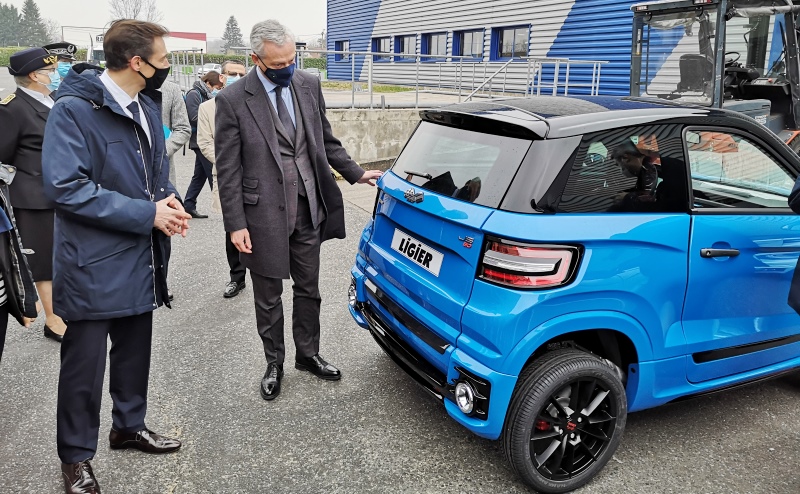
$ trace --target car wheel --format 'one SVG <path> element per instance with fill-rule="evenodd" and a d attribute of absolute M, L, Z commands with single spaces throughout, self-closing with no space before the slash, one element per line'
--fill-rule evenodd
<path fill-rule="evenodd" d="M 625 389 L 613 364 L 583 351 L 567 349 L 548 353 L 532 363 L 521 375 L 510 406 L 503 436 L 505 454 L 516 473 L 530 486 L 542 493 L 561 493 L 571 491 L 589 482 L 605 465 L 617 449 L 625 427 L 627 412 Z"/>

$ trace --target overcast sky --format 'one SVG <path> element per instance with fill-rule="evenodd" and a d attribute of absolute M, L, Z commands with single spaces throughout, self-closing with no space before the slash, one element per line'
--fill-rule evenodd
<path fill-rule="evenodd" d="M 318 35 L 326 28 L 326 0 L 265 1 L 241 0 L 157 0 L 158 9 L 163 13 L 162 24 L 172 31 L 205 32 L 209 38 L 222 37 L 227 19 L 232 15 L 236 18 L 246 42 L 252 25 L 258 21 L 274 18 L 285 24 L 300 38 L 312 35 Z M 103 27 L 111 19 L 108 6 L 108 0 L 35 0 L 43 17 L 55 19 L 61 26 Z M 64 27 L 65 40 L 82 45 L 88 44 L 88 32 Z M 21 11 L 24 0 L 0 0 L 0 2 L 13 4 Z"/>

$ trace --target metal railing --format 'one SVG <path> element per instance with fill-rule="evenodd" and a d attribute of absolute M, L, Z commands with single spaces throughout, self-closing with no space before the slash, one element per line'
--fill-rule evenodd
<path fill-rule="evenodd" d="M 492 61 L 470 57 L 447 55 L 428 55 L 325 50 L 302 50 L 298 55 L 298 68 L 303 68 L 305 59 L 310 53 L 326 57 L 329 79 L 351 83 L 350 107 L 362 106 L 372 108 L 376 106 L 375 84 L 384 84 L 407 87 L 414 92 L 413 108 L 418 108 L 420 104 L 420 94 L 439 94 L 456 96 L 459 102 L 482 98 L 540 95 L 549 91 L 552 95 L 563 94 L 568 95 L 570 91 L 580 89 L 592 96 L 599 94 L 600 87 L 601 67 L 609 62 L 601 61 L 546 57 L 525 57 L 502 61 Z M 368 92 L 367 100 L 357 102 L 356 95 L 361 92 Z M 394 107 L 412 107 L 409 101 L 403 105 L 393 104 Z M 382 96 L 380 106 L 386 106 Z M 365 83 L 366 91 L 360 86 Z"/>
<path fill-rule="evenodd" d="M 341 101 L 328 105 L 333 107 L 366 108 L 387 107 L 386 96 L 375 90 L 375 85 L 388 85 L 406 89 L 401 96 L 390 97 L 393 101 L 389 106 L 396 108 L 419 108 L 421 103 L 427 106 L 432 104 L 433 95 L 447 96 L 449 100 L 436 102 L 436 105 L 477 99 L 515 96 L 522 97 L 545 94 L 568 95 L 571 91 L 582 90 L 584 94 L 599 95 L 602 65 L 609 62 L 547 57 L 526 57 L 500 61 L 493 61 L 471 57 L 448 55 L 444 56 L 392 53 L 302 49 L 297 52 L 297 67 L 303 69 L 310 54 L 326 58 L 329 81 L 350 82 L 349 105 Z M 189 90 L 198 78 L 198 69 L 203 67 L 205 54 L 199 49 L 171 53 L 173 69 L 171 77 L 183 90 Z M 236 51 L 248 52 L 248 47 L 237 47 Z M 250 68 L 249 57 L 245 57 L 245 65 Z M 409 96 L 413 90 L 413 99 Z"/>

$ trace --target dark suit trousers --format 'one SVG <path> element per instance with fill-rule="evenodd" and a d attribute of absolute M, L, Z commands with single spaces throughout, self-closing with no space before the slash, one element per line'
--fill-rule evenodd
<path fill-rule="evenodd" d="M 108 337 L 111 341 L 109 391 L 113 402 L 112 415 L 112 428 L 121 432 L 135 432 L 145 428 L 152 333 L 152 311 L 141 315 L 108 320 L 86 321 L 70 321 L 61 346 L 61 366 L 58 389 L 57 420 L 57 446 L 60 459 L 65 463 L 75 463 L 92 458 L 97 448 Z"/>
<path fill-rule="evenodd" d="M 319 353 L 321 296 L 319 290 L 320 247 L 321 243 L 319 228 L 313 227 L 307 198 L 298 196 L 296 225 L 289 239 L 290 251 L 290 275 L 293 281 L 293 302 L 292 325 L 297 357 L 309 357 Z M 251 271 L 251 276 L 255 302 L 257 327 L 263 343 L 267 363 L 283 364 L 285 355 L 284 336 L 284 317 L 281 297 L 283 286 L 283 279 L 263 277 Z"/>
<path fill-rule="evenodd" d="M 227 259 L 230 270 L 230 282 L 240 283 L 245 281 L 246 269 L 241 263 L 238 250 L 230 239 L 230 234 L 226 232 L 225 235 L 226 240 L 225 242 Z"/>
<path fill-rule="evenodd" d="M 194 150 L 196 156 L 194 172 L 184 200 L 184 207 L 188 210 L 197 210 L 197 199 L 203 188 L 205 183 L 208 182 L 210 188 L 213 188 L 212 163 L 202 155 L 200 149 Z"/>

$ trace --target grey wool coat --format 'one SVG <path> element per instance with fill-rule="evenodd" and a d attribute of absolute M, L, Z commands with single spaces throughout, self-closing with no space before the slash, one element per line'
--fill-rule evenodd
<path fill-rule="evenodd" d="M 167 126 L 171 131 L 171 135 L 166 141 L 166 150 L 170 160 L 170 168 L 169 181 L 175 186 L 176 180 L 175 164 L 172 156 L 185 145 L 189 141 L 191 134 L 191 129 L 189 120 L 181 89 L 178 85 L 170 81 L 165 81 L 160 89 L 162 96 L 162 117 L 163 125 Z"/>
<path fill-rule="evenodd" d="M 269 108 L 271 104 L 255 69 L 240 82 L 226 88 L 216 96 L 215 149 L 219 191 L 225 228 L 228 233 L 248 228 L 252 244 L 252 254 L 240 254 L 240 259 L 245 267 L 262 276 L 289 279 L 289 233 L 286 200 L 287 189 L 293 191 L 289 185 L 284 183 L 276 126 Z M 321 241 L 345 237 L 345 223 L 342 194 L 329 168 L 333 167 L 348 183 L 355 184 L 365 171 L 352 160 L 337 138 L 332 135 L 331 126 L 325 115 L 325 105 L 319 79 L 296 70 L 292 82 L 303 123 L 318 190 L 327 218 L 320 226 Z"/>

